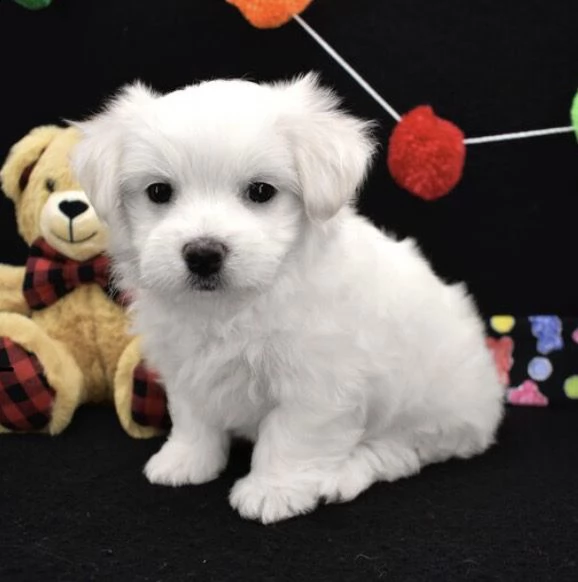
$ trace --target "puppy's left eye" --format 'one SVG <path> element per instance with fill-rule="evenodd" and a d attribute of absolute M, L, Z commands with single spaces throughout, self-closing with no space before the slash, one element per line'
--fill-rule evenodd
<path fill-rule="evenodd" d="M 277 189 L 273 186 L 269 184 L 262 182 L 254 182 L 249 185 L 247 191 L 247 197 L 253 202 L 261 204 L 266 202 L 272 199 L 277 193 Z"/>
<path fill-rule="evenodd" d="M 173 188 L 170 184 L 166 183 L 153 183 L 146 188 L 147 195 L 152 202 L 156 204 L 164 204 L 168 203 L 171 199 L 173 194 Z"/>

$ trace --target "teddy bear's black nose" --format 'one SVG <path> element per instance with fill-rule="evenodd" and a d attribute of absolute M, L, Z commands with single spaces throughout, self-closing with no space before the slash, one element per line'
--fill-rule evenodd
<path fill-rule="evenodd" d="M 90 207 L 85 202 L 81 201 L 64 201 L 59 203 L 59 208 L 63 214 L 70 218 L 71 220 L 85 212 Z"/>

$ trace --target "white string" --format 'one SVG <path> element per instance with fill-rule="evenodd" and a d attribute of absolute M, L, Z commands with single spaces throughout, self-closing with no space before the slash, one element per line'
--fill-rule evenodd
<path fill-rule="evenodd" d="M 292 17 L 330 56 L 346 70 L 353 79 L 357 81 L 362 88 L 384 109 L 399 123 L 401 117 L 390 104 L 385 101 L 369 84 L 366 80 L 361 77 L 328 43 L 297 14 Z"/>
<path fill-rule="evenodd" d="M 567 133 L 575 131 L 571 125 L 566 127 L 559 127 L 510 133 L 494 135 L 480 137 L 468 138 L 464 140 L 464 143 L 468 145 L 479 144 L 529 138 L 550 135 Z"/>
<path fill-rule="evenodd" d="M 340 64 L 351 77 L 358 82 L 361 87 L 385 110 L 399 123 L 401 117 L 389 103 L 383 99 L 355 69 L 348 63 L 310 26 L 305 22 L 301 16 L 296 14 L 292 17 L 338 64 Z M 470 138 L 466 138 L 463 142 L 467 145 L 471 145 L 522 139 L 558 134 L 569 133 L 576 130 L 571 126 L 542 129 Z"/>

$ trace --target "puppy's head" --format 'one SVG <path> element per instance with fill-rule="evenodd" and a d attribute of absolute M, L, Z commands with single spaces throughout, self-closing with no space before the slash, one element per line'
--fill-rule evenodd
<path fill-rule="evenodd" d="M 84 135 L 73 156 L 74 168 L 99 216 L 110 226 L 111 251 L 121 275 L 130 286 L 151 288 L 171 294 L 178 293 L 261 289 L 271 284 L 287 256 L 300 244 L 305 229 L 332 219 L 344 205 L 351 203 L 365 175 L 373 149 L 368 124 L 339 111 L 337 99 L 311 75 L 286 83 L 261 85 L 239 80 L 205 82 L 160 97 L 138 83 L 125 89 L 99 115 L 78 125 Z"/>

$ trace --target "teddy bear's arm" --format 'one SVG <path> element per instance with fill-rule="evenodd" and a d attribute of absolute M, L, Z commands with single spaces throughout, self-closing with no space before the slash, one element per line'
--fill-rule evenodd
<path fill-rule="evenodd" d="M 25 268 L 11 265 L 0 264 L 0 311 L 8 311 L 28 315 L 30 310 L 27 303 L 22 293 L 22 289 L 25 275 Z"/>

